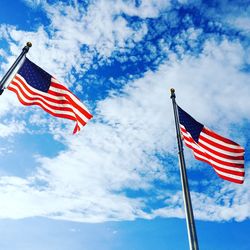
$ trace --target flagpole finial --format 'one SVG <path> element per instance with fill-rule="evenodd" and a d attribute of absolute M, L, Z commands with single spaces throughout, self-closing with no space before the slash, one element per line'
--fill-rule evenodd
<path fill-rule="evenodd" d="M 15 69 L 19 64 L 22 59 L 28 52 L 30 48 L 31 46 L 32 48 L 32 43 L 27 41 L 26 46 L 24 46 L 21 53 L 13 64 L 7 72 L 0 81 L 0 96 L 3 92 L 5 87 L 5 85 L 8 80 L 8 79 L 14 71 Z"/>
<path fill-rule="evenodd" d="M 173 88 L 170 89 L 171 94 L 171 98 L 175 98 L 175 89 Z"/>
<path fill-rule="evenodd" d="M 24 56 L 27 52 L 28 54 L 29 49 L 32 47 L 32 43 L 31 42 L 27 42 L 25 48 L 24 46 L 23 50 Z"/>
<path fill-rule="evenodd" d="M 32 43 L 31 42 L 27 42 L 26 44 L 29 48 L 32 47 Z"/>

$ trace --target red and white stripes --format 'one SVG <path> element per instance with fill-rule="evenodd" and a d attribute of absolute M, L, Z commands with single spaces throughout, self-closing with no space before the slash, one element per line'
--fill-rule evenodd
<path fill-rule="evenodd" d="M 185 145 L 192 149 L 196 159 L 206 162 L 211 165 L 219 176 L 224 179 L 233 182 L 241 184 L 244 182 L 244 148 L 232 141 L 217 134 L 209 129 L 205 127 L 202 130 L 199 137 L 198 143 L 196 143 L 190 134 L 185 128 L 182 124 L 180 124 L 181 132 L 184 138 Z"/>
<path fill-rule="evenodd" d="M 51 77 L 51 84 L 48 92 L 43 92 L 34 88 L 28 84 L 24 78 L 21 75 L 17 74 L 16 75 L 8 87 L 8 89 L 14 92 L 17 96 L 20 102 L 24 105 L 28 106 L 33 105 L 37 105 L 50 114 L 57 117 L 69 119 L 75 121 L 76 125 L 73 132 L 74 133 L 78 132 L 87 122 L 92 116 L 84 105 L 84 104 L 79 101 L 79 99 L 64 86 L 55 79 Z"/>

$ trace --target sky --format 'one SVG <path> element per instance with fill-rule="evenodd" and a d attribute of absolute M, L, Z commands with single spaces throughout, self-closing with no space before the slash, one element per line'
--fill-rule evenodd
<path fill-rule="evenodd" d="M 225 0 L 71 0 L 2 0 L 0 11 L 0 73 L 3 77 L 29 40 L 33 45 L 27 57 L 62 82 L 86 105 L 94 117 L 77 135 L 72 134 L 74 122 L 53 117 L 37 107 L 25 107 L 19 103 L 14 93 L 6 89 L 0 97 L 0 244 L 0 249 L 11 250 L 171 250 L 189 249 L 177 153 L 174 119 L 169 88 L 176 88 L 176 102 L 197 120 L 218 133 L 237 142 L 245 148 L 245 181 L 243 185 L 236 184 L 220 179 L 208 164 L 195 160 L 189 149 L 184 148 L 189 183 L 200 250 L 243 250 L 250 249 L 249 229 L 250 225 L 250 169 L 250 115 L 250 1 Z"/>

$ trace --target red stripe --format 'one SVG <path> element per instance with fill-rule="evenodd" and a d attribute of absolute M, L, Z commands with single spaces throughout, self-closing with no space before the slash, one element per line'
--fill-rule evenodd
<path fill-rule="evenodd" d="M 86 122 L 71 109 L 73 108 L 67 107 L 59 107 L 53 106 L 44 101 L 42 97 L 38 94 L 35 95 L 39 96 L 35 98 L 31 98 L 21 89 L 20 85 L 16 83 L 14 84 L 23 95 L 25 98 L 31 101 L 32 101 L 32 103 L 28 103 L 24 101 L 23 99 L 21 103 L 27 106 L 35 105 L 39 105 L 42 108 L 47 112 L 55 116 L 60 117 L 66 118 L 80 122 L 80 123 L 82 126 L 86 125 Z M 67 111 L 72 113 L 72 117 L 77 117 L 75 118 L 69 118 L 70 116 L 66 114 L 57 114 L 52 112 L 48 109 L 36 101 L 39 100 L 46 105 L 52 109 L 56 110 Z M 10 85 L 9 88 L 9 89 L 13 91 L 14 90 Z M 20 97 L 18 93 L 19 100 L 21 100 L 21 95 Z M 30 89 L 26 88 L 26 91 L 29 92 L 29 90 Z M 16 93 L 19 91 L 14 91 Z M 67 104 L 69 104 L 68 102 Z"/>
<path fill-rule="evenodd" d="M 18 83 L 14 82 L 11 83 L 16 86 L 23 95 L 28 99 L 32 101 L 38 99 L 43 102 L 47 104 L 46 105 L 53 109 L 58 110 L 68 111 L 74 113 L 77 118 L 77 119 L 82 125 L 82 126 L 86 125 L 86 123 L 80 116 L 76 114 L 72 108 L 66 107 L 59 107 L 53 106 L 44 101 L 43 99 L 46 99 L 52 102 L 63 105 L 64 104 L 68 104 L 72 106 L 73 106 L 81 112 L 79 113 L 83 113 L 84 109 L 83 109 L 78 105 L 70 98 L 69 97 L 70 100 L 67 99 L 69 98 L 62 100 L 56 100 L 48 97 L 44 98 L 44 96 L 31 90 L 22 80 L 20 77 L 18 79 L 27 92 L 29 92 L 31 95 L 35 95 L 40 97 L 41 98 L 34 97 L 36 98 L 30 98 L 20 87 Z M 58 96 L 56 92 L 50 91 L 53 93 L 50 93 L 56 97 Z M 93 116 L 87 112 L 86 112 L 88 115 L 89 119 Z M 59 95 L 64 98 L 65 98 L 65 95 L 61 95 L 63 94 Z M 32 105 L 37 105 L 37 103 L 35 103 Z M 63 89 L 67 90 L 66 88 Z M 59 84 L 56 85 L 59 86 Z M 86 117 L 84 114 L 83 115 Z"/>
<path fill-rule="evenodd" d="M 52 79 L 50 87 L 51 86 L 55 88 L 61 89 L 69 92 L 72 93 L 70 90 L 61 84 L 57 83 L 53 81 L 53 77 Z M 79 100 L 77 97 L 76 98 Z"/>
<path fill-rule="evenodd" d="M 238 173 L 235 175 L 240 176 L 244 176 L 244 172 L 238 172 L 234 171 L 230 170 L 232 171 L 222 168 L 221 168 L 213 164 L 210 164 L 212 163 L 208 160 L 202 158 L 196 155 L 193 156 L 198 160 L 202 161 L 208 164 L 214 168 L 215 169 L 217 169 L 222 172 L 231 174 Z"/>
<path fill-rule="evenodd" d="M 238 176 L 243 176 L 246 174 L 244 172 L 240 172 L 232 170 L 221 168 L 217 166 L 215 166 L 213 165 L 214 168 L 222 172 Z"/>
<path fill-rule="evenodd" d="M 212 149 L 207 146 L 203 144 L 201 143 L 203 142 L 198 142 L 199 147 L 200 146 L 207 151 L 212 153 L 220 157 L 221 157 L 231 160 L 242 160 L 244 159 L 243 155 L 241 156 L 235 156 L 227 155 Z"/>
<path fill-rule="evenodd" d="M 190 145 L 187 145 L 185 142 L 186 146 L 187 146 L 192 149 L 195 153 L 199 154 L 207 158 L 216 162 L 217 163 L 221 164 L 225 166 L 234 167 L 241 167 L 242 169 L 243 164 L 236 163 L 226 162 L 218 159 L 209 155 L 209 154 L 202 152 L 202 151 L 195 148 Z M 209 162 L 210 166 L 211 165 L 213 164 Z"/>
<path fill-rule="evenodd" d="M 76 122 L 76 125 L 73 131 L 73 134 L 76 134 L 79 130 L 80 132 L 80 128 L 78 124 Z"/>
<path fill-rule="evenodd" d="M 202 132 L 203 132 L 208 135 L 217 139 L 226 143 L 231 144 L 237 146 L 241 147 L 240 146 L 240 145 L 231 140 L 221 136 L 217 134 L 211 130 L 208 129 L 204 127 Z"/>
<path fill-rule="evenodd" d="M 77 119 L 77 121 L 81 123 L 82 126 L 86 125 L 86 122 L 79 116 L 75 113 L 75 115 Z"/>
<path fill-rule="evenodd" d="M 87 119 L 91 119 L 93 116 L 83 108 L 76 103 L 72 99 L 70 96 L 71 95 L 56 92 L 50 89 L 49 89 L 48 93 L 53 95 L 62 96 L 66 98 L 72 106 L 73 106 L 81 112 Z M 69 91 L 68 92 L 69 92 L 73 95 L 74 94 Z M 73 96 L 76 97 L 78 99 L 75 95 Z"/>
<path fill-rule="evenodd" d="M 207 155 L 205 154 L 204 153 L 197 143 L 194 141 L 192 137 L 187 137 L 186 135 L 182 134 L 184 139 L 185 145 L 190 148 L 196 152 L 200 152 L 199 153 L 204 155 L 205 156 Z M 192 143 L 193 144 L 197 145 L 197 146 L 199 149 L 199 150 L 194 147 L 193 147 Z M 189 144 L 188 143 L 188 142 L 191 143 L 191 145 Z"/>
<path fill-rule="evenodd" d="M 51 79 L 51 87 L 57 88 L 59 92 L 63 90 L 67 93 L 59 93 L 55 91 L 50 90 L 46 93 L 38 90 L 34 91 L 32 87 L 29 86 L 24 79 L 20 75 L 16 74 L 16 76 L 8 87 L 10 91 L 14 92 L 21 103 L 26 106 L 37 105 L 50 114 L 57 117 L 70 119 L 71 120 L 76 121 L 76 125 L 74 129 L 73 133 L 80 131 L 80 128 L 86 124 L 85 118 L 87 120 L 92 118 L 93 116 L 86 110 L 84 106 L 74 94 L 69 91 L 66 87 L 61 84 L 54 82 L 54 78 Z M 61 113 L 57 114 L 58 111 L 71 113 L 73 115 Z M 77 99 L 72 99 L 72 97 L 75 98 Z M 30 103 L 26 101 L 32 102 Z M 64 106 L 67 105 L 68 107 Z"/>
<path fill-rule="evenodd" d="M 73 120 L 78 120 L 75 118 L 71 118 L 75 116 L 75 114 L 72 109 L 73 108 L 67 107 L 61 107 L 53 106 L 49 104 L 44 100 L 43 96 L 39 95 L 39 94 L 34 92 L 28 88 L 25 84 L 21 84 L 24 82 L 20 80 L 20 84 L 25 87 L 25 90 L 31 94 L 38 96 L 34 98 L 31 98 L 23 91 L 18 83 L 14 82 L 11 83 L 16 86 L 20 92 L 24 95 L 25 98 L 33 102 L 31 103 L 26 103 L 25 100 L 22 100 L 22 104 L 27 105 L 25 106 L 38 105 L 42 108 L 47 112 L 53 115 L 58 117 L 62 117 L 66 118 Z M 71 112 L 73 116 L 72 117 L 66 114 L 57 114 L 52 112 L 48 109 L 40 104 L 40 103 L 36 101 L 39 100 L 46 105 L 52 109 L 57 110 L 66 111 Z M 86 123 L 78 116 L 79 119 L 82 124 L 85 125 Z M 21 97 L 15 90 L 14 92 L 18 94 L 19 98 L 20 101 Z M 63 101 L 67 104 L 70 104 L 67 100 Z M 9 89 L 13 91 L 14 89 L 11 88 L 11 84 L 9 87 Z M 48 98 L 47 99 L 54 101 L 54 99 Z"/>
<path fill-rule="evenodd" d="M 57 95 L 52 95 L 56 98 L 52 98 L 45 95 L 43 95 L 33 91 L 30 87 L 29 89 L 29 85 L 28 85 L 24 82 L 23 81 L 19 76 L 18 78 L 18 74 L 14 79 L 15 79 L 20 82 L 23 87 L 24 87 L 26 91 L 30 93 L 32 95 L 38 95 L 42 97 L 40 98 L 42 98 L 49 101 L 59 104 L 64 104 L 68 103 L 68 100 L 64 98 L 63 100 L 57 99 Z M 13 81 L 10 83 L 16 86 L 17 86 L 20 84 L 14 81 Z M 59 96 L 62 97 L 63 97 L 63 95 Z"/>
<path fill-rule="evenodd" d="M 203 159 L 198 156 L 194 155 L 194 157 L 198 160 L 202 161 L 208 164 L 213 167 L 213 168 L 218 170 L 224 173 L 226 173 L 231 174 L 236 176 L 240 176 L 244 177 L 245 173 L 243 172 L 239 172 L 231 171 L 226 169 L 220 168 L 211 164 L 210 162 Z M 244 181 L 236 179 L 235 179 L 222 175 L 215 171 L 217 175 L 226 180 L 234 180 L 232 181 L 238 183 L 242 184 Z"/>
<path fill-rule="evenodd" d="M 244 149 L 240 149 L 240 148 L 238 149 L 230 148 L 217 143 L 211 140 L 210 140 L 202 135 L 203 134 L 200 134 L 199 139 L 200 140 L 204 141 L 204 142 L 208 143 L 213 146 L 226 151 L 234 153 L 240 153 L 244 152 Z"/>
<path fill-rule="evenodd" d="M 239 184 L 243 184 L 244 182 L 244 180 L 240 180 L 231 178 L 226 176 L 224 176 L 216 172 L 216 174 L 220 177 L 225 180 Z"/>
<path fill-rule="evenodd" d="M 72 106 L 73 106 L 79 110 L 87 119 L 91 119 L 93 116 L 82 107 L 75 102 L 68 94 L 66 97 Z M 78 99 L 75 95 L 73 96 L 76 97 Z M 72 92 L 71 94 L 73 95 Z"/>
<path fill-rule="evenodd" d="M 216 158 L 217 157 L 210 156 L 210 155 L 206 153 L 206 149 L 204 147 L 204 150 L 205 152 L 202 151 L 202 149 L 199 150 L 195 148 L 191 145 L 188 145 L 186 142 L 186 141 L 192 143 L 193 143 L 199 147 L 197 148 L 200 148 L 199 144 L 196 143 L 193 139 L 193 138 L 188 137 L 183 134 L 185 145 L 190 148 L 197 153 L 198 153 L 209 159 L 213 160 L 218 163 L 226 166 L 235 167 L 242 167 L 243 165 L 244 164 L 237 163 L 233 163 L 224 161 Z M 231 158 L 226 157 L 223 157 L 229 160 L 236 160 Z M 242 156 L 240 160 L 244 160 L 244 156 Z M 182 129 L 181 130 L 186 132 L 186 130 Z M 217 151 L 216 154 L 218 154 Z M 210 162 L 209 164 L 211 164 Z"/>
<path fill-rule="evenodd" d="M 14 82 L 14 85 L 12 81 L 11 85 L 9 85 L 8 89 L 12 88 L 11 86 L 13 85 L 17 87 L 19 91 L 25 98 L 33 102 L 35 104 L 29 104 L 29 106 L 32 105 L 37 105 L 37 102 L 35 101 L 39 100 L 40 101 L 52 109 L 57 110 L 59 110 L 71 112 L 73 113 L 72 108 L 68 107 L 61 106 L 61 107 L 56 106 L 52 105 L 47 102 L 46 101 L 42 96 L 37 93 L 36 92 L 36 97 L 33 97 L 33 98 L 27 95 L 20 86 L 20 85 Z M 25 86 L 25 90 L 31 94 L 29 89 L 26 87 Z M 66 104 L 70 104 L 66 101 L 64 104 L 60 103 L 57 103 L 62 105 Z M 23 87 L 23 84 L 22 85 Z"/>
<path fill-rule="evenodd" d="M 231 170 L 220 167 L 209 161 L 211 160 L 226 167 L 232 167 L 244 169 L 244 164 L 226 162 L 218 159 L 217 160 L 216 156 L 223 158 L 230 160 L 244 160 L 244 155 L 240 156 L 232 156 L 224 154 L 213 149 L 205 145 L 200 142 L 196 143 L 192 137 L 184 134 L 189 134 L 186 129 L 181 126 L 181 132 L 184 138 L 184 141 L 187 147 L 191 148 L 193 150 L 194 156 L 196 159 L 207 163 L 213 167 L 214 169 L 226 174 L 230 174 L 236 178 L 239 176 L 244 177 L 245 173 L 243 172 L 238 172 L 234 170 Z M 234 149 L 219 145 L 218 143 L 212 142 L 208 139 L 200 136 L 199 140 L 201 139 L 206 142 L 210 145 L 216 148 L 221 149 L 230 153 L 244 153 L 244 149 Z M 203 129 L 202 133 L 205 133 L 214 138 L 223 142 L 236 146 L 240 146 L 230 140 L 218 135 L 212 131 L 207 129 Z M 230 177 L 224 176 L 216 172 L 220 177 L 226 180 L 233 182 L 242 184 L 245 181 L 235 179 Z M 215 156 L 210 156 L 207 152 L 214 154 Z M 203 160 L 202 156 L 207 158 Z M 195 145 L 199 148 L 195 148 L 194 146 Z"/>
<path fill-rule="evenodd" d="M 66 118 L 71 120 L 76 121 L 76 118 L 72 116 L 66 114 L 62 114 L 54 113 L 49 110 L 43 106 L 39 103 L 38 102 L 34 102 L 30 104 L 31 103 L 26 103 L 21 97 L 20 95 L 19 97 L 18 91 L 10 86 L 7 88 L 12 91 L 16 94 L 18 99 L 23 105 L 28 106 L 37 105 L 39 106 L 44 110 L 50 114 L 56 117 L 62 118 Z"/>

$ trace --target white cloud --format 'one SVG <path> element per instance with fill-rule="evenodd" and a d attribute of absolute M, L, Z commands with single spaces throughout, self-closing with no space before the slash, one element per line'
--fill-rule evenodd
<path fill-rule="evenodd" d="M 13 134 L 20 133 L 24 133 L 25 131 L 25 125 L 26 125 L 24 121 L 23 122 L 17 121 L 7 121 L 6 124 L 2 123 L 0 123 L 0 128 L 1 134 L 0 132 L 0 137 L 9 137 L 13 135 Z"/>
<path fill-rule="evenodd" d="M 249 193 L 250 183 L 247 179 L 243 185 L 238 185 L 230 183 L 225 183 L 222 187 L 216 186 L 211 194 L 203 193 L 191 192 L 192 205 L 194 212 L 194 216 L 196 220 L 215 221 L 227 221 L 233 219 L 237 221 L 242 221 L 246 219 L 250 218 Z M 182 191 L 170 196 L 166 200 L 166 207 L 160 208 L 153 211 L 152 218 L 161 216 L 166 217 L 185 218 L 183 199 Z M 211 182 L 210 187 L 217 184 Z M 247 167 L 247 177 L 250 173 Z"/>
<path fill-rule="evenodd" d="M 31 116 L 29 122 L 34 125 L 47 126 L 56 139 L 69 147 L 52 158 L 37 156 L 37 169 L 27 178 L 0 176 L 0 198 L 3 204 L 0 208 L 0 218 L 22 218 L 32 216 L 44 216 L 52 218 L 91 222 L 97 222 L 109 220 L 131 220 L 137 218 L 152 218 L 159 216 L 183 218 L 182 195 L 178 189 L 175 194 L 163 193 L 161 200 L 166 196 L 165 206 L 148 212 L 151 198 L 145 198 L 140 192 L 153 190 L 157 194 L 154 184 L 155 180 L 170 184 L 176 184 L 177 176 L 173 176 L 171 171 L 178 173 L 178 166 L 163 165 L 156 153 L 171 157 L 176 155 L 173 116 L 169 91 L 170 87 L 176 87 L 178 103 L 199 121 L 244 145 L 244 132 L 229 127 L 234 122 L 239 127 L 243 124 L 243 120 L 249 121 L 249 76 L 240 70 L 245 58 L 245 51 L 239 43 L 225 40 L 219 44 L 212 40 L 206 43 L 202 54 L 197 57 L 184 55 L 182 47 L 177 48 L 184 58 L 179 62 L 173 54 L 169 54 L 170 61 L 160 66 L 157 72 L 147 72 L 143 78 L 129 83 L 120 95 L 115 92 L 97 105 L 97 116 L 77 137 L 65 136 L 65 132 L 62 128 L 63 121 L 41 119 L 40 113 Z M 91 63 L 95 50 L 103 57 L 108 58 L 113 51 L 123 49 L 127 46 L 132 47 L 144 37 L 148 30 L 145 22 L 137 31 L 131 28 L 121 13 L 133 16 L 155 18 L 163 10 L 169 7 L 169 1 L 143 1 L 137 9 L 132 2 L 116 1 L 94 1 L 85 12 L 75 1 L 73 6 L 67 6 L 63 4 L 51 5 L 45 2 L 27 0 L 33 7 L 41 3 L 51 21 L 51 25 L 47 27 L 40 26 L 35 32 L 25 32 L 12 26 L 2 25 L 0 30 L 1 36 L 9 42 L 13 57 L 9 58 L 8 66 L 20 52 L 20 44 L 24 45 L 28 39 L 33 42 L 33 47 L 29 53 L 31 58 L 50 73 L 57 72 L 58 79 L 65 79 L 65 72 L 70 72 L 73 65 L 82 74 Z M 247 196 L 249 188 L 249 181 L 242 186 L 235 186 L 226 183 L 214 192 L 192 193 L 196 218 L 206 220 L 243 220 L 249 217 L 249 200 Z M 15 97 L 5 92 L 1 98 L 0 113 L 4 117 L 11 109 L 13 117 L 20 110 Z M 0 124 L 2 137 L 25 131 L 25 124 L 14 120 L 8 125 Z M 179 36 L 179 43 L 187 39 L 192 47 L 202 31 L 191 28 Z M 80 53 L 82 45 L 88 45 L 91 51 L 83 55 Z M 151 56 L 156 56 L 156 47 L 150 46 Z M 138 194 L 131 198 L 125 190 L 134 191 Z"/>
<path fill-rule="evenodd" d="M 50 21 L 50 25 L 47 27 L 41 25 L 34 31 L 26 31 L 20 30 L 13 26 L 7 25 L 0 25 L 0 35 L 8 42 L 12 56 L 8 56 L 8 63 L 1 66 L 5 72 L 10 66 L 20 52 L 22 47 L 29 41 L 33 42 L 33 46 L 30 50 L 28 55 L 33 61 L 60 80 L 62 80 L 69 85 L 73 85 L 67 74 L 74 67 L 79 74 L 84 74 L 90 66 L 94 67 L 93 60 L 94 56 L 98 53 L 100 63 L 107 61 L 112 52 L 123 49 L 132 48 L 137 43 L 142 40 L 148 31 L 146 23 L 142 23 L 139 27 L 135 28 L 130 27 L 127 21 L 121 14 L 125 14 L 144 18 L 149 17 L 155 17 L 163 10 L 169 6 L 169 1 L 143 1 L 138 8 L 134 6 L 134 1 L 125 2 L 121 0 L 119 1 L 110 1 L 104 0 L 91 2 L 86 11 L 76 2 L 72 5 L 67 5 L 60 2 L 51 5 L 44 1 L 35 1 L 27 0 L 26 3 L 33 6 L 39 5 L 44 10 Z M 83 46 L 89 47 L 86 52 L 81 51 Z"/>
<path fill-rule="evenodd" d="M 79 4 L 78 7 L 75 1 L 73 6 L 60 3 L 50 5 L 45 1 L 35 1 L 27 0 L 26 2 L 34 7 L 38 5 L 44 9 L 51 21 L 50 27 L 39 26 L 36 31 L 27 31 L 19 30 L 14 26 L 3 24 L 0 27 L 0 31 L 1 37 L 7 41 L 10 47 L 11 55 L 0 53 L 7 58 L 7 64 L 1 64 L 1 68 L 2 72 L 6 72 L 21 51 L 21 47 L 25 45 L 27 41 L 31 41 L 33 45 L 28 54 L 33 61 L 67 85 L 73 85 L 80 90 L 82 89 L 81 83 L 75 83 L 71 76 L 67 76 L 73 66 L 79 74 L 83 74 L 90 66 L 94 67 L 93 62 L 93 57 L 97 51 L 101 57 L 107 58 L 114 51 L 128 46 L 132 47 L 144 37 L 147 32 L 147 26 L 144 22 L 137 30 L 132 29 L 121 15 L 122 13 L 139 16 L 150 17 L 168 5 L 168 1 L 142 1 L 141 6 L 137 9 L 131 1 L 127 5 L 122 1 L 97 1 L 90 4 L 87 11 L 83 10 Z M 0 115 L 5 115 L 11 110 L 22 110 L 14 95 L 9 94 L 7 91 L 0 97 L 4 99 L 0 104 Z M 89 51 L 83 53 L 80 48 L 84 45 L 89 46 Z M 126 43 L 129 39 L 129 44 Z"/>
<path fill-rule="evenodd" d="M 40 5 L 46 1 L 47 0 L 22 0 L 22 1 L 32 8 L 36 8 Z"/>
<path fill-rule="evenodd" d="M 170 87 L 176 87 L 178 103 L 199 121 L 211 126 L 224 135 L 229 136 L 244 146 L 244 131 L 240 132 L 240 127 L 244 120 L 249 122 L 249 78 L 247 74 L 239 70 L 244 57 L 244 51 L 239 43 L 230 42 L 226 40 L 219 44 L 212 40 L 207 42 L 203 53 L 198 57 L 184 56 L 182 61 L 177 60 L 172 55 L 172 60 L 160 66 L 157 72 L 147 72 L 143 78 L 131 82 L 124 87 L 122 94 L 114 92 L 106 99 L 98 103 L 96 118 L 86 126 L 80 134 L 74 137 L 66 134 L 59 125 L 50 128 L 56 139 L 66 144 L 68 148 L 52 158 L 37 156 L 38 165 L 36 171 L 26 179 L 14 177 L 0 177 L 0 199 L 4 205 L 0 207 L 0 217 L 5 218 L 20 218 L 32 216 L 44 216 L 52 218 L 91 222 L 97 222 L 109 220 L 131 220 L 137 218 L 152 218 L 156 216 L 183 217 L 180 191 L 173 195 L 166 194 L 165 207 L 160 208 L 147 212 L 150 207 L 150 201 L 158 197 L 145 197 L 140 193 L 154 190 L 155 194 L 162 193 L 164 199 L 164 192 L 155 189 L 154 181 L 159 181 L 170 184 L 176 184 L 178 166 L 161 162 L 156 153 L 171 157 L 176 157 L 176 144 L 174 130 L 173 115 L 169 91 Z M 249 216 L 249 202 L 244 192 L 248 193 L 249 185 L 247 180 L 244 185 L 240 187 L 225 183 L 222 187 L 215 186 L 216 192 L 192 193 L 195 211 L 198 219 L 228 220 L 232 218 L 243 220 Z M 137 193 L 134 197 L 127 194 L 126 189 Z M 236 121 L 238 126 L 237 130 L 229 126 Z M 33 122 L 37 123 L 37 117 L 33 117 Z M 230 205 L 225 201 L 232 199 Z M 210 216 L 213 210 L 217 211 Z"/>
<path fill-rule="evenodd" d="M 110 56 L 113 51 L 119 48 L 124 48 L 126 45 L 126 41 L 130 38 L 134 39 L 137 42 L 141 40 L 147 31 L 144 24 L 140 30 L 133 30 L 128 24 L 125 18 L 120 14 L 126 13 L 124 14 L 139 16 L 141 12 L 146 17 L 151 14 L 146 10 L 152 10 L 151 6 L 155 6 L 155 9 L 159 8 L 162 4 L 155 5 L 154 1 L 148 4 L 142 4 L 140 8 L 136 8 L 132 3 L 125 3 L 122 1 L 110 1 L 102 0 L 94 2 L 88 6 L 88 11 L 86 12 L 80 9 L 76 10 L 70 6 L 61 5 L 51 6 L 46 4 L 45 9 L 49 16 L 52 22 L 52 28 L 59 31 L 54 34 L 59 41 L 68 42 L 70 47 L 72 46 L 72 42 L 77 42 L 78 46 L 84 44 L 96 49 L 100 55 L 106 58 Z M 62 23 L 64 24 L 62 28 Z"/>
<path fill-rule="evenodd" d="M 239 17 L 235 19 L 233 20 L 235 21 L 231 22 L 233 24 L 240 29 L 249 34 L 250 32 L 250 18 L 248 17 Z"/>

